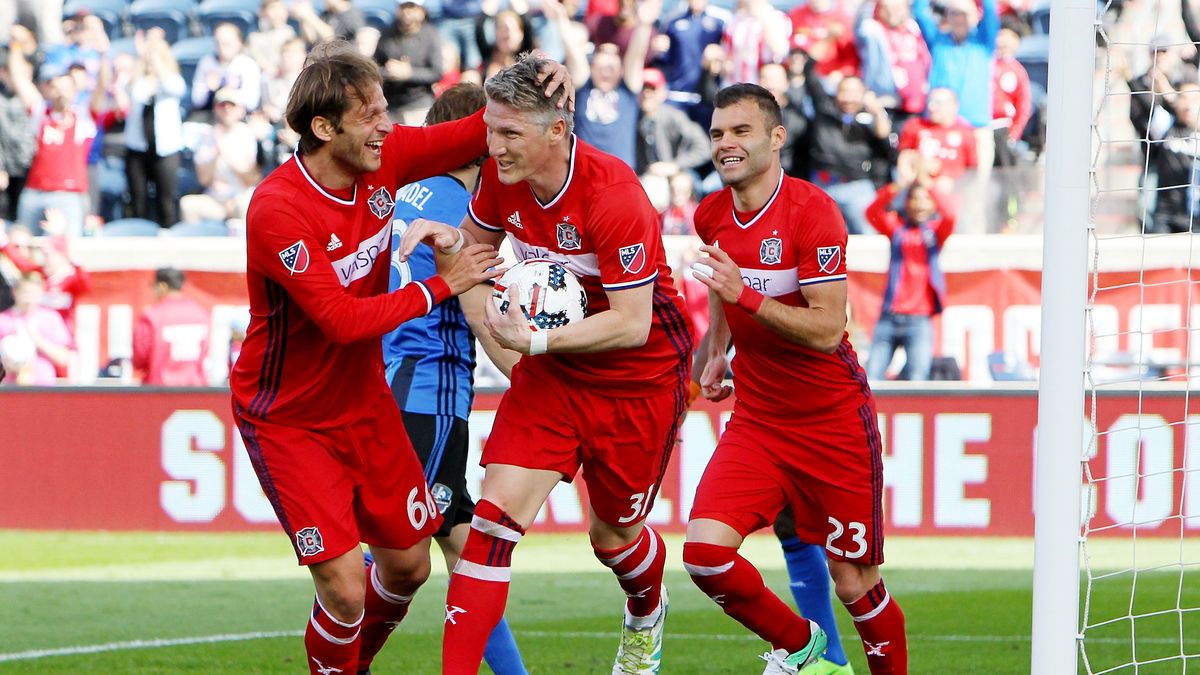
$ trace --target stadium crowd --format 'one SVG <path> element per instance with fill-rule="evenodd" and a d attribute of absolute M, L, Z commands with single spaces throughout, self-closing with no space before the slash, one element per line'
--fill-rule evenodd
<path fill-rule="evenodd" d="M 70 0 L 59 10 L 47 11 L 44 3 L 15 2 L 16 21 L 0 29 L 8 48 L 0 52 L 0 210 L 8 235 L 0 235 L 0 311 L 8 308 L 6 287 L 39 286 L 59 311 L 87 288 L 87 277 L 66 256 L 71 237 L 96 235 L 241 235 L 250 196 L 259 180 L 291 155 L 299 137 L 283 120 L 287 96 L 313 44 L 347 38 L 380 66 L 391 118 L 419 125 L 437 94 L 461 80 L 479 82 L 533 48 L 566 64 L 578 86 L 576 132 L 581 139 L 624 160 L 637 171 L 660 217 L 664 234 L 694 235 L 692 216 L 701 197 L 721 187 L 710 160 L 707 131 L 716 90 L 733 82 L 759 82 L 778 98 L 790 138 L 782 154 L 785 172 L 815 182 L 836 200 L 851 234 L 899 232 L 885 215 L 906 216 L 905 195 L 913 185 L 932 196 L 937 209 L 924 215 L 963 233 L 1005 232 L 1017 229 L 1018 189 L 1012 171 L 1037 162 L 1041 136 L 1036 100 L 1044 85 L 1045 11 L 1016 0 L 812 0 L 802 4 L 764 0 L 594 0 L 581 6 L 576 0 L 209 0 Z M 31 235 L 48 236 L 24 263 L 19 246 Z M 925 245 L 893 243 L 893 265 L 902 265 L 898 251 Z M 1018 55 L 1037 65 L 1033 86 Z M 1033 47 L 1022 52 L 1022 36 L 1030 36 Z M 61 26 L 45 20 L 61 13 Z"/>

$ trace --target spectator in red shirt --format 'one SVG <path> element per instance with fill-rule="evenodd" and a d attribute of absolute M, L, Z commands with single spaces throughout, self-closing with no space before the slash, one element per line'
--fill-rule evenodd
<path fill-rule="evenodd" d="M 906 354 L 905 364 L 898 377 L 903 380 L 928 380 L 930 375 L 933 353 L 932 317 L 943 310 L 946 290 L 945 281 L 939 262 L 941 248 L 954 229 L 955 217 L 952 209 L 927 178 L 912 179 L 912 174 L 901 173 L 901 182 L 884 186 L 866 212 L 868 222 L 878 231 L 889 238 L 891 253 L 881 313 L 873 335 L 866 371 L 869 379 L 883 380 L 897 347 L 903 346 Z M 903 215 L 890 207 L 897 195 L 907 187 Z"/>
<path fill-rule="evenodd" d="M 1015 57 L 1020 41 L 1019 35 L 1013 30 L 1006 28 L 1000 30 L 996 42 L 995 61 L 993 67 L 993 126 L 995 130 L 996 156 L 995 166 L 1012 166 L 1016 160 L 1012 147 L 1021 137 L 1032 113 L 1032 104 L 1029 77 L 1025 68 Z"/>
<path fill-rule="evenodd" d="M 173 267 L 156 270 L 154 288 L 157 302 L 146 309 L 136 324 L 133 337 L 133 366 L 143 384 L 162 386 L 203 386 L 208 384 L 203 362 L 209 347 L 210 313 L 194 300 L 183 294 L 184 272 Z"/>
<path fill-rule="evenodd" d="M 41 302 L 42 306 L 58 311 L 74 336 L 74 316 L 78 296 L 90 291 L 91 285 L 90 275 L 73 261 L 69 255 L 67 239 L 63 235 L 66 220 L 60 210 L 48 209 L 42 222 L 44 230 L 51 235 L 35 247 L 28 230 L 19 226 L 14 226 L 14 236 L 9 237 L 0 231 L 0 251 L 19 274 L 38 273 L 44 278 L 45 292 Z"/>
<path fill-rule="evenodd" d="M 930 91 L 926 117 L 910 119 L 902 129 L 899 140 L 898 170 L 905 175 L 916 176 L 926 174 L 935 181 L 933 186 L 944 195 L 955 193 L 955 182 L 963 177 L 967 170 L 977 168 L 977 163 L 974 129 L 959 116 L 957 95 L 949 88 L 938 88 Z"/>
<path fill-rule="evenodd" d="M 829 80 L 835 85 L 842 77 L 858 75 L 860 63 L 851 16 L 844 12 L 839 0 L 812 0 L 805 4 L 801 4 L 791 11 L 790 16 L 794 32 L 791 38 L 791 47 L 803 49 L 816 64 L 816 72 L 824 80 Z"/>
<path fill-rule="evenodd" d="M 15 43 L 9 50 L 9 75 L 15 92 L 30 111 L 36 135 L 36 150 L 26 183 L 18 204 L 18 219 L 36 234 L 41 234 L 41 222 L 47 209 L 56 208 L 62 211 L 66 218 L 68 234 L 77 236 L 82 232 L 88 197 L 88 172 L 87 159 L 97 132 L 96 120 L 106 109 L 105 93 L 111 73 L 107 53 L 101 53 L 101 85 L 95 88 L 90 107 L 77 104 L 78 88 L 68 69 L 55 64 L 43 65 L 37 74 L 42 86 L 34 84 L 33 67 Z M 15 25 L 14 35 L 27 29 Z"/>

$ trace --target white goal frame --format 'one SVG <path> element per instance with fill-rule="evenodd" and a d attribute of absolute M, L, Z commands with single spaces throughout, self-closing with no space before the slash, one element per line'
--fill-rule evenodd
<path fill-rule="evenodd" d="M 1052 0 L 1049 68 L 1042 281 L 1040 369 L 1034 499 L 1035 522 L 1031 675 L 1062 675 L 1078 671 L 1082 470 L 1084 444 L 1085 362 L 1087 289 L 1094 106 L 1093 90 L 1098 14 L 1096 0 Z"/>

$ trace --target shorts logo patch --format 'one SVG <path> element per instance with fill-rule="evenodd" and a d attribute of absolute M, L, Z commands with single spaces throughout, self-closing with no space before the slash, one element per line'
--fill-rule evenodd
<path fill-rule="evenodd" d="M 561 222 L 556 225 L 556 231 L 558 247 L 563 250 L 581 250 L 581 240 L 578 230 L 575 225 L 569 222 Z"/>
<path fill-rule="evenodd" d="M 624 271 L 631 274 L 636 274 L 642 271 L 645 265 L 646 259 L 643 243 L 636 244 L 619 248 L 619 258 Z"/>
<path fill-rule="evenodd" d="M 316 526 L 304 528 L 296 532 L 295 537 L 297 548 L 302 557 L 309 557 L 315 555 L 324 551 L 322 536 Z"/>
<path fill-rule="evenodd" d="M 777 264 L 781 262 L 782 244 L 781 238 L 776 237 L 763 239 L 760 246 L 760 259 L 763 264 Z"/>
<path fill-rule="evenodd" d="M 822 272 L 829 274 L 834 273 L 840 265 L 841 261 L 841 246 L 831 246 L 829 247 L 818 247 L 816 252 L 817 254 L 817 261 Z"/>
<path fill-rule="evenodd" d="M 309 265 L 310 259 L 309 253 L 303 240 L 301 240 L 277 253 L 278 254 L 284 266 L 292 275 L 306 271 Z"/>
<path fill-rule="evenodd" d="M 439 483 L 434 483 L 430 489 L 431 494 L 437 507 L 439 513 L 444 515 L 450 506 L 452 501 L 453 494 L 450 488 L 443 484 Z"/>
<path fill-rule="evenodd" d="M 376 217 L 382 219 L 388 217 L 394 208 L 395 202 L 392 196 L 386 187 L 380 187 L 373 193 L 368 200 L 369 207 Z"/>

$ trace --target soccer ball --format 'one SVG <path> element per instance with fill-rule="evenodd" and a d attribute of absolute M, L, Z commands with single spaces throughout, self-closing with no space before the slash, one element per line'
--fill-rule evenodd
<path fill-rule="evenodd" d="M 515 283 L 521 288 L 522 310 L 533 330 L 548 330 L 582 320 L 587 313 L 587 297 L 578 279 L 560 263 L 544 258 L 532 258 L 520 262 L 509 269 L 494 283 L 493 299 L 501 313 L 507 313 L 510 306 L 508 290 Z"/>

